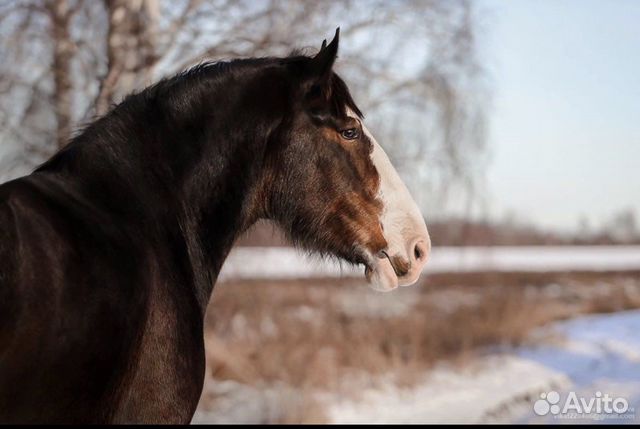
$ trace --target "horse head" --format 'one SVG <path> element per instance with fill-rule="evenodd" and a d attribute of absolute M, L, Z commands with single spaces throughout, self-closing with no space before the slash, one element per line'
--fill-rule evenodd
<path fill-rule="evenodd" d="M 382 148 L 364 124 L 362 115 L 344 82 L 333 70 L 339 43 L 339 30 L 334 39 L 313 57 L 304 57 L 284 63 L 296 88 L 292 93 L 290 113 L 280 137 L 271 144 L 266 161 L 269 171 L 266 189 L 268 216 L 280 224 L 294 242 L 307 249 L 336 256 L 352 263 L 364 264 L 367 280 L 377 290 L 386 291 L 416 283 L 430 252 L 430 239 L 422 214 Z"/>

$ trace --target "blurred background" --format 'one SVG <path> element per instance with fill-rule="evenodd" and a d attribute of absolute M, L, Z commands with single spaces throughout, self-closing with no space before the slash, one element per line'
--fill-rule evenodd
<path fill-rule="evenodd" d="M 385 148 L 424 213 L 433 241 L 432 257 L 418 285 L 382 295 L 366 288 L 361 270 L 314 259 L 288 247 L 276 227 L 263 221 L 241 238 L 223 268 L 206 320 L 207 371 L 204 391 L 194 422 L 576 422 L 561 415 L 536 415 L 533 403 L 555 390 L 564 399 L 571 391 L 590 399 L 599 392 L 627 399 L 631 410 L 622 415 L 579 415 L 582 421 L 640 422 L 631 409 L 640 406 L 640 249 L 640 28 L 640 2 L 498 0 L 246 0 L 1 0 L 0 15 L 0 183 L 26 174 L 62 147 L 79 130 L 127 94 L 202 61 L 257 56 L 283 56 L 300 47 L 310 55 L 341 26 L 341 44 L 336 70 L 346 80 L 372 131 Z"/>

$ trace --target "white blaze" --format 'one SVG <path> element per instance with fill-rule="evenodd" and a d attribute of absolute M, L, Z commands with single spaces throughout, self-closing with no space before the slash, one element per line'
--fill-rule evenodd
<path fill-rule="evenodd" d="M 408 250 L 403 247 L 409 244 L 404 242 L 421 236 L 428 240 L 428 234 L 424 219 L 417 205 L 410 194 L 406 186 L 394 168 L 385 152 L 368 130 L 363 126 L 364 131 L 371 141 L 374 147 L 371 157 L 380 177 L 379 197 L 383 203 L 383 212 L 381 216 L 381 222 L 384 228 L 384 233 L 389 245 L 389 255 L 402 254 Z"/>
<path fill-rule="evenodd" d="M 372 161 L 377 170 L 380 180 L 378 198 L 383 202 L 383 207 L 380 221 L 384 229 L 384 236 L 388 244 L 386 251 L 389 257 L 398 256 L 411 263 L 410 272 L 398 280 L 388 259 L 381 259 L 373 255 L 373 272 L 370 279 L 373 287 L 378 290 L 391 290 L 399 285 L 408 285 L 416 282 L 425 263 L 431 246 L 428 232 L 422 215 L 417 205 L 411 196 L 406 186 L 399 176 L 383 149 L 363 124 L 362 129 L 373 145 L 371 156 Z M 425 254 L 417 260 L 413 253 L 417 244 Z"/>

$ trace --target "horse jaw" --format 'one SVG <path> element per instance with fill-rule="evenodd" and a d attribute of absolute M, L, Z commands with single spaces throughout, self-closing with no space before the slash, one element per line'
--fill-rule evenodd
<path fill-rule="evenodd" d="M 380 292 L 388 292 L 397 288 L 399 284 L 397 277 L 389 259 L 385 257 L 386 258 L 379 258 L 373 263 L 365 268 L 365 276 L 371 288 Z"/>

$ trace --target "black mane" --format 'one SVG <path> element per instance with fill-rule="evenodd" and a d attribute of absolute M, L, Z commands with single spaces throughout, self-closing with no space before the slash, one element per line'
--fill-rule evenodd
<path fill-rule="evenodd" d="M 180 112 L 185 115 L 198 115 L 193 111 L 199 106 L 194 101 L 194 94 L 199 96 L 200 102 L 214 86 L 224 86 L 228 80 L 234 80 L 250 74 L 256 74 L 265 69 L 289 65 L 299 65 L 301 69 L 303 64 L 312 57 L 293 52 L 290 56 L 282 58 L 272 57 L 250 58 L 225 61 L 205 61 L 167 78 L 162 79 L 153 85 L 125 97 L 121 103 L 113 106 L 107 114 L 87 125 L 56 155 L 36 168 L 35 172 L 61 168 L 67 160 L 73 159 L 79 146 L 84 139 L 85 134 L 94 134 L 102 129 L 127 127 L 126 120 L 137 117 L 139 112 L 151 105 L 162 103 L 170 112 Z M 346 84 L 335 72 L 331 77 L 329 96 L 332 113 L 337 116 L 345 116 L 347 107 L 362 119 L 363 115 L 353 99 Z"/>
<path fill-rule="evenodd" d="M 191 67 L 169 78 L 164 79 L 143 91 L 153 93 L 167 95 L 166 91 L 170 91 L 172 87 L 180 86 L 187 82 L 191 84 L 203 78 L 207 79 L 222 80 L 229 75 L 236 73 L 241 73 L 250 69 L 257 69 L 285 65 L 302 65 L 313 58 L 294 50 L 288 57 L 281 58 L 273 57 L 249 58 L 226 61 L 205 61 Z M 345 105 L 362 119 L 363 115 L 353 99 L 347 86 L 335 72 L 331 77 L 331 104 L 335 106 L 335 114 L 344 114 Z"/>

